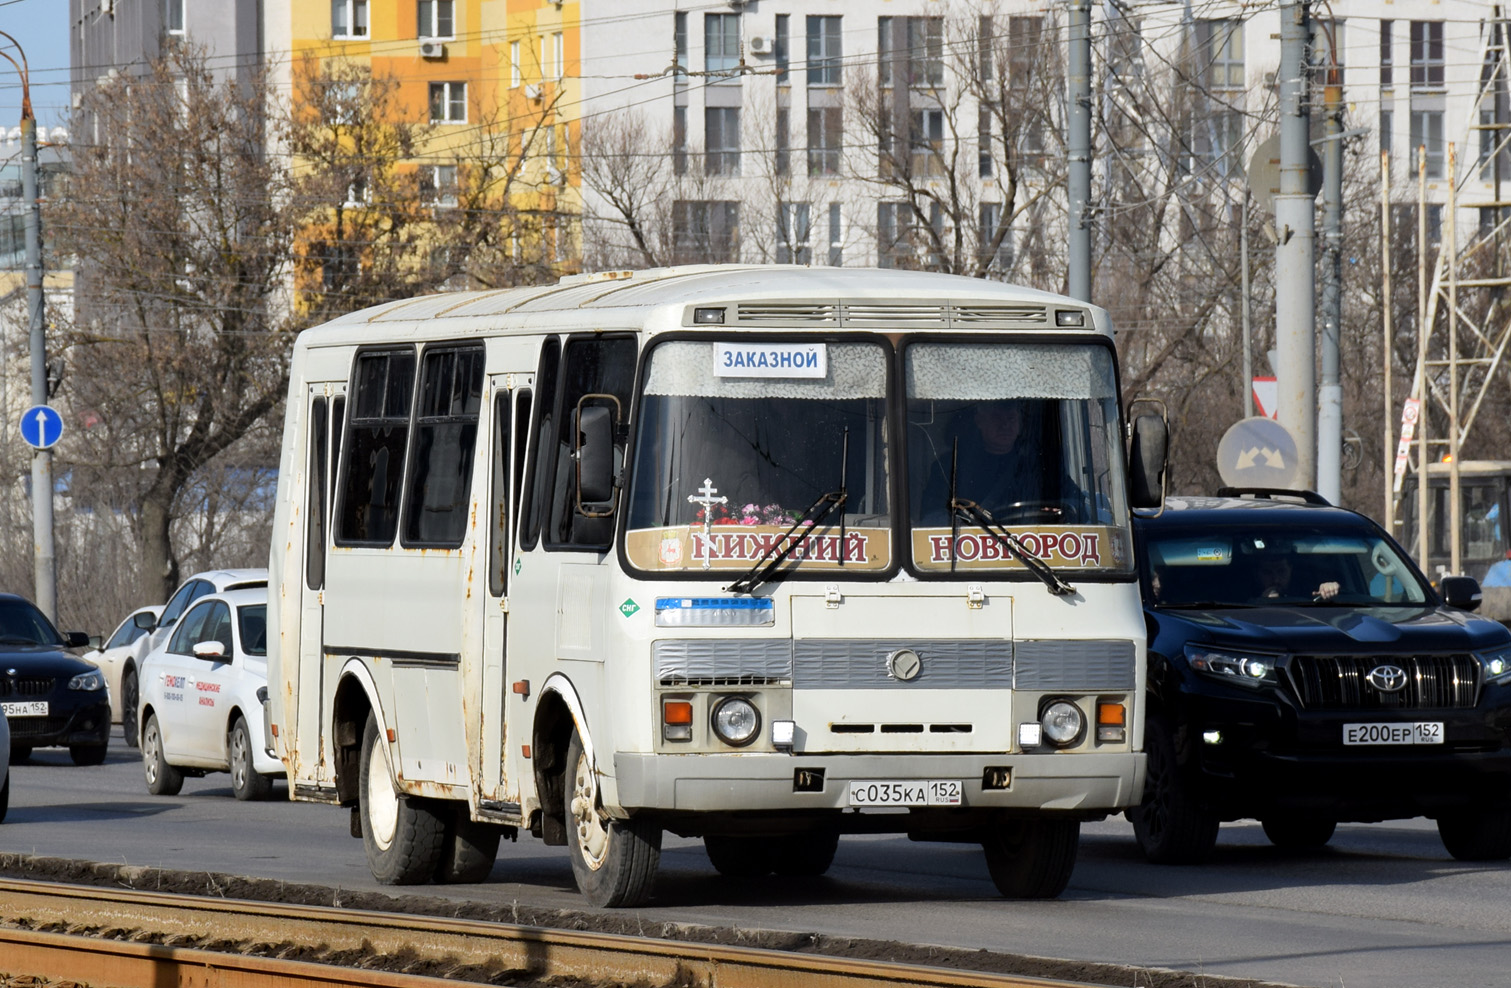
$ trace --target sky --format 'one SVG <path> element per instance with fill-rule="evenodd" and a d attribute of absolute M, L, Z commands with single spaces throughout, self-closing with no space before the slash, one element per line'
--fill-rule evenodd
<path fill-rule="evenodd" d="M 21 45 L 30 69 L 31 99 L 39 126 L 48 130 L 67 125 L 70 101 L 69 82 L 69 0 L 0 0 L 0 30 L 13 36 Z M 0 58 L 0 125 L 6 130 L 19 125 L 21 89 L 18 72 L 7 62 Z M 5 52 L 15 58 L 15 52 L 6 39 L 0 37 Z"/>

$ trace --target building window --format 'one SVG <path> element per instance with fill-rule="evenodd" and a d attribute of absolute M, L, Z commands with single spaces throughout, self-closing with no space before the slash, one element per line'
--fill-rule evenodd
<path fill-rule="evenodd" d="M 1422 110 L 1412 109 L 1410 116 L 1410 135 L 1413 172 L 1419 167 L 1419 156 L 1425 146 L 1426 178 L 1442 178 L 1445 171 L 1444 114 L 1443 110 Z"/>
<path fill-rule="evenodd" d="M 1036 16 L 1016 16 L 1009 18 L 1008 47 L 1008 79 L 1010 87 L 1021 88 L 1028 86 L 1032 80 L 1036 58 L 1042 50 L 1043 38 L 1043 18 Z"/>
<path fill-rule="evenodd" d="M 672 159 L 674 174 L 681 176 L 686 173 L 688 152 L 687 143 L 687 106 L 674 106 L 673 135 L 673 154 Z"/>
<path fill-rule="evenodd" d="M 991 177 L 994 172 L 994 163 L 992 155 L 991 138 L 992 133 L 993 113 L 990 105 L 983 103 L 979 109 L 978 120 L 978 164 L 979 176 L 983 178 Z"/>
<path fill-rule="evenodd" d="M 783 177 L 790 176 L 791 171 L 790 154 L 790 109 L 786 107 L 778 107 L 775 112 L 775 154 L 774 166 L 776 175 Z"/>
<path fill-rule="evenodd" d="M 1382 108 L 1379 117 L 1379 147 L 1382 152 L 1388 153 L 1392 152 L 1393 110 Z"/>
<path fill-rule="evenodd" d="M 912 175 L 943 174 L 944 126 L 943 110 L 928 110 L 914 110 L 910 112 L 909 148 L 911 157 Z"/>
<path fill-rule="evenodd" d="M 879 17 L 878 24 L 879 77 L 882 87 L 892 86 L 896 80 L 909 87 L 935 87 L 943 84 L 943 17 Z"/>
<path fill-rule="evenodd" d="M 840 202 L 831 202 L 828 207 L 828 232 L 829 236 L 828 265 L 838 267 L 843 265 L 843 246 L 841 212 Z"/>
<path fill-rule="evenodd" d="M 929 219 L 932 235 L 916 229 L 915 212 L 910 203 L 878 203 L 878 266 L 884 268 L 929 268 L 937 266 L 938 257 L 933 248 L 933 241 L 943 235 L 943 214 L 938 202 L 929 203 Z"/>
<path fill-rule="evenodd" d="M 553 77 L 557 82 L 565 78 L 565 58 L 564 35 L 560 31 L 552 34 L 552 65 Z"/>
<path fill-rule="evenodd" d="M 433 165 L 422 168 L 420 174 L 420 185 L 422 198 L 433 205 L 448 208 L 457 206 L 457 165 L 449 165 Z"/>
<path fill-rule="evenodd" d="M 842 109 L 838 107 L 810 108 L 807 112 L 808 171 L 810 175 L 840 175 L 843 140 Z"/>
<path fill-rule="evenodd" d="M 982 202 L 979 207 L 978 258 L 981 268 L 1002 271 L 1010 267 L 1012 260 L 1012 244 L 1008 232 L 1002 232 L 1002 238 L 999 246 L 994 251 L 992 246 L 999 233 L 999 226 L 1002 222 L 1003 212 L 1001 203 L 993 202 Z"/>
<path fill-rule="evenodd" d="M 840 16 L 808 16 L 806 21 L 807 37 L 808 86 L 837 86 L 842 84 L 842 40 Z"/>
<path fill-rule="evenodd" d="M 977 45 L 978 73 L 981 81 L 987 84 L 996 80 L 996 61 L 993 50 L 994 40 L 994 24 L 992 16 L 983 15 L 978 18 Z"/>
<path fill-rule="evenodd" d="M 740 14 L 705 14 L 705 69 L 709 72 L 728 72 L 732 81 L 739 82 L 737 71 L 740 59 Z"/>
<path fill-rule="evenodd" d="M 1379 85 L 1388 87 L 1393 85 L 1393 47 L 1392 42 L 1393 20 L 1380 20 L 1379 25 Z"/>
<path fill-rule="evenodd" d="M 674 27 L 674 62 L 677 70 L 675 74 L 678 81 L 685 83 L 686 74 L 689 68 L 688 53 L 688 21 L 686 12 L 679 12 L 675 14 Z"/>
<path fill-rule="evenodd" d="M 705 111 L 705 169 L 707 175 L 738 175 L 740 171 L 740 109 L 736 107 L 707 107 Z"/>
<path fill-rule="evenodd" d="M 738 203 L 733 201 L 682 201 L 673 202 L 673 233 L 674 263 L 724 263 L 736 261 L 739 255 Z"/>
<path fill-rule="evenodd" d="M 518 88 L 522 82 L 522 74 L 520 62 L 520 44 L 517 40 L 510 43 L 509 50 L 510 56 L 510 88 Z"/>
<path fill-rule="evenodd" d="M 430 119 L 432 123 L 465 123 L 467 118 L 466 107 L 466 98 L 467 84 L 463 82 L 431 82 L 429 86 L 429 97 Z"/>
<path fill-rule="evenodd" d="M 1441 88 L 1444 83 L 1444 21 L 1412 21 L 1410 25 L 1410 83 L 1413 88 Z"/>
<path fill-rule="evenodd" d="M 1237 172 L 1240 166 L 1239 155 L 1245 130 L 1245 122 L 1242 109 L 1245 95 L 1244 30 L 1242 21 L 1234 20 L 1204 20 L 1196 22 L 1196 62 L 1194 76 L 1202 87 L 1195 101 L 1191 142 L 1194 171 L 1198 168 L 1223 176 Z"/>
<path fill-rule="evenodd" d="M 368 17 L 368 0 L 331 0 L 332 36 L 336 38 L 365 38 L 369 36 Z"/>
<path fill-rule="evenodd" d="M 790 20 L 788 14 L 778 14 L 775 19 L 774 58 L 777 74 L 776 81 L 779 86 L 790 85 L 789 71 L 790 65 Z"/>
<path fill-rule="evenodd" d="M 812 254 L 810 243 L 810 207 L 808 203 L 793 203 L 785 202 L 779 204 L 778 227 L 777 263 L 811 264 Z"/>
<path fill-rule="evenodd" d="M 450 39 L 455 37 L 454 16 L 454 0 L 418 0 L 418 34 L 419 38 Z"/>
<path fill-rule="evenodd" d="M 185 0 L 164 0 L 164 26 L 167 34 L 177 36 L 185 35 Z"/>

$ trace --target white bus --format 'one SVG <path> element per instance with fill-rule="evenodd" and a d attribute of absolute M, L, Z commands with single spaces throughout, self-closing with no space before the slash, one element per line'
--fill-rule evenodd
<path fill-rule="evenodd" d="M 782 266 L 678 268 L 571 277 L 551 287 L 428 296 L 360 311 L 300 334 L 293 355 L 271 560 L 269 722 L 295 798 L 348 806 L 375 878 L 385 883 L 477 882 L 491 873 L 500 839 L 524 831 L 568 850 L 579 890 L 596 906 L 635 905 L 651 892 L 664 832 L 700 838 L 723 874 L 823 874 L 842 834 L 885 833 L 982 845 L 995 886 L 1007 897 L 1056 897 L 1073 868 L 1080 824 L 1140 802 L 1145 629 L 1130 542 L 1129 505 L 1160 502 L 1164 423 L 1140 417 L 1130 482 L 1110 325 L 1103 310 L 1062 297 L 980 280 L 918 273 Z"/>

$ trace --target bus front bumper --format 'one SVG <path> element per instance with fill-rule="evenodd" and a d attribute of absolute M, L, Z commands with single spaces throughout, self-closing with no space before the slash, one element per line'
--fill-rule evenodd
<path fill-rule="evenodd" d="M 938 755 L 798 755 L 775 753 L 660 755 L 620 752 L 614 755 L 617 804 L 632 813 L 640 810 L 701 813 L 775 811 L 852 810 L 851 782 L 901 782 L 960 781 L 960 808 L 1057 811 L 1097 818 L 1139 803 L 1144 789 L 1145 757 L 1139 752 L 1002 754 L 981 753 Z M 1005 767 L 1009 781 L 1005 788 L 987 788 L 984 783 L 991 776 L 999 783 Z"/>

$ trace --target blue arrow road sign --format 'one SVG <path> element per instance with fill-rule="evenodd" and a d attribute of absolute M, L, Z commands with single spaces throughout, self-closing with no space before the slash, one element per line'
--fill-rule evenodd
<path fill-rule="evenodd" d="M 63 431 L 63 421 L 60 414 L 48 405 L 36 405 L 29 408 L 23 413 L 20 424 L 20 431 L 26 443 L 37 449 L 47 449 L 58 443 Z"/>

